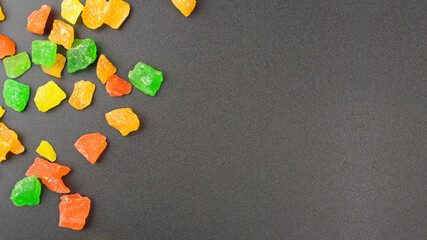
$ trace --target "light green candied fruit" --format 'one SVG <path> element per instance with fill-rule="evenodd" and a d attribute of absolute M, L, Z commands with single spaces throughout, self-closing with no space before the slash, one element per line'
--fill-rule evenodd
<path fill-rule="evenodd" d="M 27 52 L 23 52 L 13 56 L 7 57 L 3 59 L 4 67 L 5 67 L 6 75 L 10 78 L 17 78 L 30 69 L 31 65 L 31 62 Z"/>

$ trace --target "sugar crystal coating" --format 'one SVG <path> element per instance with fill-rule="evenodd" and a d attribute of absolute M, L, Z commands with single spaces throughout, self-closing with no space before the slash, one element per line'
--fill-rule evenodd
<path fill-rule="evenodd" d="M 89 134 L 86 134 L 82 136 L 76 141 L 74 145 L 77 150 L 90 162 L 93 164 L 97 161 L 99 157 L 107 146 L 107 144 L 106 137 L 99 133 L 93 133 Z"/>
<path fill-rule="evenodd" d="M 117 129 L 124 136 L 126 136 L 131 132 L 135 131 L 139 129 L 140 123 L 138 116 L 129 108 L 119 108 L 121 109 L 117 109 L 105 114 L 106 119 L 109 125 Z"/>
<path fill-rule="evenodd" d="M 32 60 L 34 64 L 42 65 L 46 67 L 53 67 L 53 66 L 55 62 L 57 49 L 57 45 L 55 42 L 43 40 L 37 40 L 32 42 Z"/>
<path fill-rule="evenodd" d="M 58 105 L 66 98 L 66 94 L 65 93 L 57 84 L 52 81 L 49 81 L 48 83 L 38 88 L 35 96 L 34 101 L 39 111 L 44 112 L 45 112 L 54 107 Z"/>
<path fill-rule="evenodd" d="M 55 61 L 52 67 L 46 67 L 42 65 L 41 67 L 44 73 L 59 78 L 61 78 L 61 74 L 64 67 L 65 67 L 66 59 L 62 54 L 58 53 L 57 52 L 55 59 Z"/>
<path fill-rule="evenodd" d="M 95 89 L 95 84 L 94 84 L 89 81 L 86 81 L 82 80 L 75 83 L 73 92 L 69 100 L 70 105 L 72 105 L 75 109 L 80 110 L 81 110 L 87 107 L 91 104 L 93 96 Z"/>
<path fill-rule="evenodd" d="M 36 176 L 29 176 L 17 182 L 13 190 L 12 191 L 10 198 L 14 204 L 14 205 L 19 206 L 24 206 L 26 205 L 31 206 L 40 204 L 41 185 L 39 181 Z"/>
<path fill-rule="evenodd" d="M 50 143 L 46 141 L 42 140 L 40 144 L 36 150 L 37 153 L 42 156 L 48 159 L 49 161 L 54 162 L 56 161 L 56 157 L 57 157 L 56 153 Z"/>
<path fill-rule="evenodd" d="M 74 28 L 70 25 L 60 20 L 54 20 L 53 24 L 52 29 L 48 38 L 49 40 L 54 42 L 65 47 L 66 49 L 70 49 L 74 40 Z"/>
<path fill-rule="evenodd" d="M 65 195 L 61 196 L 61 201 L 59 205 L 60 216 L 59 225 L 60 227 L 64 227 L 69 228 L 75 230 L 82 230 L 86 222 L 86 219 L 89 214 L 90 210 L 90 203 L 91 203 L 90 199 L 86 197 L 82 197 L 79 193 L 69 195 Z"/>
<path fill-rule="evenodd" d="M 15 44 L 12 40 L 5 36 L 0 34 L 0 59 L 2 59 L 7 56 L 13 56 L 15 53 Z"/>
<path fill-rule="evenodd" d="M 51 10 L 51 7 L 48 5 L 42 5 L 40 10 L 37 10 L 33 11 L 27 19 L 27 30 L 33 33 L 43 35 L 46 23 Z"/>
<path fill-rule="evenodd" d="M 86 3 L 84 9 L 82 13 L 82 18 L 83 22 L 88 28 L 93 29 L 99 28 L 104 22 L 105 13 L 107 6 L 107 1 L 105 0 L 86 0 Z"/>
<path fill-rule="evenodd" d="M 126 2 L 122 0 L 110 0 L 108 3 L 105 15 L 105 18 L 104 23 L 109 26 L 117 30 L 128 16 L 130 11 L 130 5 Z"/>
<path fill-rule="evenodd" d="M 31 66 L 31 62 L 27 53 L 23 51 L 23 53 L 16 54 L 16 55 L 4 58 L 3 61 L 6 73 L 6 75 L 10 78 L 17 78 L 27 71 Z"/>
<path fill-rule="evenodd" d="M 141 62 L 139 62 L 132 71 L 129 72 L 128 76 L 132 84 L 137 88 L 146 94 L 151 96 L 155 96 L 156 92 L 159 90 L 161 85 L 163 81 L 163 76 L 161 72 L 152 68 L 152 67 Z"/>
<path fill-rule="evenodd" d="M 61 14 L 62 18 L 63 18 L 72 24 L 75 24 L 77 20 L 84 8 L 83 4 L 78 0 L 63 0 L 63 1 L 61 4 Z"/>
<path fill-rule="evenodd" d="M 88 39 L 75 39 L 73 43 L 71 48 L 67 52 L 67 58 L 68 62 L 67 69 L 68 73 L 73 73 L 79 70 L 85 69 L 96 60 L 97 56 L 97 48 L 95 43 L 92 39 L 86 38 Z"/>
<path fill-rule="evenodd" d="M 16 111 L 20 112 L 24 110 L 29 100 L 30 94 L 30 86 L 18 82 L 14 80 L 9 79 L 5 81 L 3 91 L 3 96 L 5 100 L 6 105 Z"/>

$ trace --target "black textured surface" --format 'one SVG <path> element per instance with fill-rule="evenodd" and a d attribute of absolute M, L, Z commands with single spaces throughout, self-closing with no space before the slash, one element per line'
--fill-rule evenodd
<path fill-rule="evenodd" d="M 95 31 L 85 28 L 80 19 L 75 26 L 77 38 L 93 37 L 99 48 L 118 68 L 118 75 L 127 79 L 127 74 L 139 60 L 164 72 L 165 80 L 157 96 L 152 98 L 134 89 L 130 96 L 110 98 L 95 73 L 95 65 L 75 74 L 64 73 L 61 80 L 45 75 L 37 64 L 17 80 L 31 86 L 31 100 L 39 86 L 50 80 L 57 82 L 69 96 L 75 82 L 82 79 L 94 82 L 97 86 L 93 104 L 83 111 L 77 111 L 66 102 L 46 113 L 38 112 L 32 99 L 24 112 L 18 113 L 8 108 L 2 121 L 17 132 L 28 151 L 0 163 L 0 239 L 317 239 L 427 239 L 426 86 L 426 65 L 427 1 L 257 1 L 199 0 L 195 12 L 186 20 L 168 0 L 131 1 L 131 15 L 119 31 L 105 26 Z M 36 156 L 35 150 L 42 139 L 52 143 L 58 154 L 58 162 L 73 168 L 64 181 L 73 191 L 92 198 L 93 206 L 86 228 L 79 232 L 57 227 L 59 195 L 44 189 L 40 206 L 15 208 L 9 198 L 13 185 L 22 178 Z M 48 37 L 31 34 L 26 29 L 26 18 L 34 9 L 39 9 L 43 1 L 7 1 L 0 2 L 8 19 L 0 23 L 0 32 L 15 41 L 18 52 L 31 52 L 31 41 Z M 118 107 L 130 107 L 143 119 L 144 129 L 125 137 L 107 125 L 103 114 Z M 73 148 L 73 144 L 82 134 L 99 131 L 107 137 L 109 145 L 98 164 L 92 165 Z M 44 1 L 52 6 L 55 18 L 60 18 L 60 1 Z M 6 80 L 4 69 L 0 63 L 0 80 Z"/>

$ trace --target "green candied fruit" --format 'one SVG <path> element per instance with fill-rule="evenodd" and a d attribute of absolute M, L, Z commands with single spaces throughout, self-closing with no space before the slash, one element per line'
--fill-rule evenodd
<path fill-rule="evenodd" d="M 27 71 L 31 66 L 31 62 L 29 57 L 27 53 L 23 52 L 9 57 L 4 58 L 3 62 L 5 67 L 6 75 L 10 78 L 17 78 Z"/>
<path fill-rule="evenodd" d="M 144 93 L 151 96 L 155 96 L 156 92 L 160 89 L 161 84 L 163 81 L 163 76 L 161 72 L 152 68 L 152 67 L 141 62 L 138 62 L 133 70 L 129 72 L 128 76 L 130 80 L 133 85 Z"/>
<path fill-rule="evenodd" d="M 17 82 L 17 81 L 9 79 L 5 81 L 3 91 L 3 96 L 5 100 L 6 105 L 16 111 L 20 112 L 24 110 L 29 100 L 30 92 L 30 86 Z"/>
<path fill-rule="evenodd" d="M 66 52 L 68 64 L 67 67 L 67 73 L 73 73 L 79 70 L 85 69 L 96 60 L 97 56 L 97 48 L 95 43 L 92 39 L 88 38 L 86 39 L 75 39 L 72 44 L 72 47 Z"/>
<path fill-rule="evenodd" d="M 15 205 L 18 206 L 22 206 L 26 205 L 31 206 L 40 204 L 41 185 L 39 181 L 36 176 L 29 176 L 17 182 L 13 190 L 12 191 L 10 198 Z"/>
<path fill-rule="evenodd" d="M 32 42 L 32 60 L 34 64 L 42 65 L 49 68 L 53 67 L 56 57 L 57 49 L 57 45 L 55 42 L 44 40 L 37 40 Z"/>

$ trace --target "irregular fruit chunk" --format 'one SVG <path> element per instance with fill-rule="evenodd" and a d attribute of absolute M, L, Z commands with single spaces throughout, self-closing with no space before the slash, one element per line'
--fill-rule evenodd
<path fill-rule="evenodd" d="M 31 206 L 40 204 L 41 185 L 39 181 L 36 176 L 29 176 L 17 182 L 13 190 L 12 191 L 10 198 L 14 204 L 14 205 L 18 206 L 22 206 L 26 205 Z"/>
<path fill-rule="evenodd" d="M 111 0 L 108 2 L 107 9 L 105 14 L 105 18 L 104 23 L 109 26 L 117 30 L 128 16 L 130 11 L 130 6 L 127 2 L 120 0 Z"/>
<path fill-rule="evenodd" d="M 3 21 L 5 18 L 4 14 L 3 14 L 1 6 L 0 7 L 0 21 Z"/>
<path fill-rule="evenodd" d="M 51 163 L 45 160 L 40 158 L 36 158 L 34 162 L 26 172 L 26 176 L 30 176 L 34 175 L 38 177 L 39 178 L 55 178 L 59 179 L 63 176 L 67 175 L 70 171 L 70 168 L 67 167 L 56 163 Z"/>
<path fill-rule="evenodd" d="M 91 134 L 87 134 L 82 136 L 76 141 L 74 145 L 77 150 L 90 162 L 95 165 L 95 163 L 106 147 L 107 145 L 106 137 L 99 133 L 93 133 Z"/>
<path fill-rule="evenodd" d="M 67 51 L 67 55 L 68 63 L 67 69 L 68 73 L 73 73 L 79 70 L 87 68 L 91 64 L 96 60 L 97 56 L 97 48 L 95 43 L 92 39 L 86 38 L 88 39 L 75 39 L 72 45 L 72 48 Z"/>
<path fill-rule="evenodd" d="M 17 78 L 27 71 L 31 66 L 31 62 L 27 53 L 23 51 L 23 53 L 16 54 L 16 55 L 4 58 L 3 62 L 5 67 L 6 75 L 10 78 Z"/>
<path fill-rule="evenodd" d="M 10 151 L 15 154 L 19 154 L 23 152 L 25 148 L 20 142 L 16 133 L 8 128 L 4 123 L 0 122 L 0 162 L 6 159 L 6 154 Z"/>
<path fill-rule="evenodd" d="M 5 111 L 0 105 L 0 118 L 4 115 Z"/>
<path fill-rule="evenodd" d="M 119 108 L 121 109 L 117 109 L 105 114 L 106 119 L 109 125 L 117 129 L 124 136 L 128 135 L 131 132 L 138 130 L 140 123 L 140 122 L 137 115 L 129 108 Z"/>
<path fill-rule="evenodd" d="M 152 68 L 152 67 L 145 64 L 141 62 L 139 62 L 132 71 L 129 72 L 128 76 L 132 84 L 137 88 L 146 94 L 151 96 L 155 96 L 156 92 L 159 90 L 161 85 L 163 81 L 163 76 L 161 72 Z"/>
<path fill-rule="evenodd" d="M 15 44 L 12 40 L 5 36 L 0 34 L 0 59 L 2 59 L 7 56 L 13 56 L 15 53 Z"/>
<path fill-rule="evenodd" d="M 51 7 L 47 5 L 42 5 L 40 10 L 37 10 L 33 11 L 27 19 L 27 30 L 33 33 L 43 35 L 46 23 L 51 10 Z"/>
<path fill-rule="evenodd" d="M 49 40 L 54 42 L 65 47 L 66 49 L 70 49 L 74 40 L 74 28 L 70 25 L 60 20 L 54 20 L 53 24 L 52 29 L 48 38 Z"/>
<path fill-rule="evenodd" d="M 3 96 L 5 100 L 6 105 L 16 111 L 20 112 L 24 110 L 29 100 L 30 92 L 30 87 L 27 85 L 17 82 L 17 81 L 9 79 L 5 81 L 3 91 Z"/>
<path fill-rule="evenodd" d="M 61 201 L 59 205 L 60 217 L 59 226 L 62 227 L 70 228 L 74 230 L 82 230 L 86 222 L 86 219 L 89 214 L 90 208 L 90 199 L 86 197 L 82 197 L 79 193 L 69 195 L 65 195 L 61 196 Z"/>
<path fill-rule="evenodd" d="M 56 157 L 57 157 L 56 153 L 51 145 L 51 144 L 46 141 L 42 140 L 39 146 L 36 150 L 37 153 L 42 156 L 48 159 L 49 161 L 54 162 L 56 161 Z"/>
<path fill-rule="evenodd" d="M 116 75 L 113 75 L 109 77 L 107 82 L 106 85 L 106 90 L 112 98 L 113 97 L 117 97 L 125 95 L 130 93 L 132 89 L 132 85 Z"/>
<path fill-rule="evenodd" d="M 61 73 L 64 67 L 66 62 L 66 57 L 59 53 L 57 53 L 55 59 L 55 61 L 52 67 L 51 68 L 43 66 L 43 64 L 41 67 L 44 73 L 45 73 L 58 78 L 61 78 Z"/>
<path fill-rule="evenodd" d="M 183 15 L 187 17 L 191 14 L 194 9 L 196 4 L 196 0 L 172 0 L 172 2 L 175 6 L 175 7 L 179 9 Z"/>
<path fill-rule="evenodd" d="M 107 1 L 103 0 L 87 0 L 82 14 L 82 18 L 83 22 L 87 27 L 91 29 L 95 29 L 101 26 L 104 22 L 105 11 L 107 6 Z"/>
<path fill-rule="evenodd" d="M 57 45 L 55 42 L 43 40 L 37 40 L 32 42 L 32 62 L 35 64 L 42 65 L 46 67 L 53 67 L 53 66 L 55 62 L 57 49 Z"/>
<path fill-rule="evenodd" d="M 97 63 L 97 67 L 96 72 L 98 77 L 104 85 L 106 83 L 109 77 L 115 73 L 117 69 L 114 66 L 106 57 L 104 54 L 101 54 L 99 58 Z"/>
<path fill-rule="evenodd" d="M 75 83 L 73 92 L 69 100 L 70 105 L 74 107 L 75 109 L 80 110 L 81 110 L 87 107 L 91 104 L 94 91 L 95 91 L 95 84 L 94 84 L 89 81 L 86 81 L 82 80 Z"/>
<path fill-rule="evenodd" d="M 54 192 L 61 193 L 69 193 L 70 191 L 70 189 L 69 188 L 65 186 L 62 179 L 52 178 L 45 177 L 43 178 L 42 179 L 42 183 L 50 190 Z"/>
<path fill-rule="evenodd" d="M 61 15 L 64 19 L 73 24 L 75 24 L 77 20 L 84 8 L 83 4 L 81 4 L 79 0 L 63 0 L 62 4 L 61 5 Z"/>
<path fill-rule="evenodd" d="M 39 111 L 44 112 L 48 111 L 50 109 L 60 104 L 62 100 L 66 99 L 66 95 L 65 93 L 57 84 L 52 81 L 49 81 L 48 83 L 38 88 L 35 96 L 34 101 Z"/>

